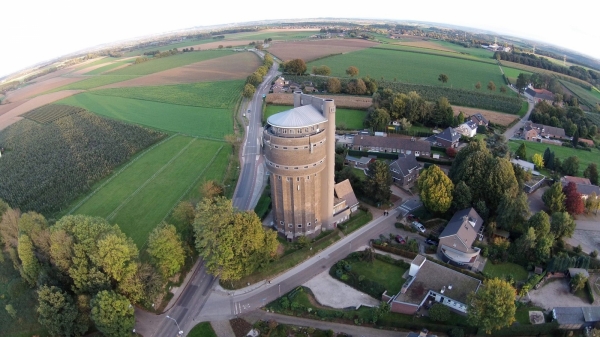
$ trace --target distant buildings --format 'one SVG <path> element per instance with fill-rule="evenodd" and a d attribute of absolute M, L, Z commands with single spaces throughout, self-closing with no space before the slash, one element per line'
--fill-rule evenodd
<path fill-rule="evenodd" d="M 351 149 L 362 151 L 384 152 L 404 154 L 419 156 L 431 156 L 431 144 L 428 142 L 419 140 L 413 137 L 412 138 L 406 137 L 380 137 L 364 135 L 356 135 Z"/>

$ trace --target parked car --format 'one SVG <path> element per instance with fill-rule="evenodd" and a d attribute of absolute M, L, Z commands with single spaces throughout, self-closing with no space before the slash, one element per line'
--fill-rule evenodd
<path fill-rule="evenodd" d="M 425 243 L 429 245 L 433 245 L 437 246 L 438 244 L 439 243 L 431 239 L 427 239 L 426 241 L 425 239 Z"/>
<path fill-rule="evenodd" d="M 400 244 L 406 244 L 406 240 L 400 235 L 397 235 L 395 238 L 396 241 Z"/>
<path fill-rule="evenodd" d="M 416 221 L 414 221 L 413 223 L 412 221 L 412 226 L 422 233 L 424 233 L 426 230 L 424 226 L 420 223 Z"/>

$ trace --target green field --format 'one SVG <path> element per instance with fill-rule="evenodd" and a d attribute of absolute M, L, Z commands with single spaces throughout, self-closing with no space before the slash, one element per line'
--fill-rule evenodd
<path fill-rule="evenodd" d="M 462 54 L 458 52 L 446 51 L 436 49 L 404 45 L 390 44 L 372 47 L 370 48 L 374 49 L 383 49 L 401 51 L 417 53 L 435 55 L 454 58 L 463 59 L 472 61 L 476 61 L 488 63 L 496 63 L 491 59 L 482 59 L 478 57 L 467 54 Z"/>
<path fill-rule="evenodd" d="M 515 79 L 515 82 L 512 83 L 514 83 L 516 82 L 516 78 L 518 77 L 520 73 L 528 74 L 530 75 L 533 73 L 519 69 L 508 67 L 502 67 L 506 77 Z"/>
<path fill-rule="evenodd" d="M 84 80 L 66 85 L 46 92 L 47 93 L 55 92 L 65 90 L 86 90 L 110 84 L 128 80 L 139 76 L 132 76 L 114 75 L 98 75 L 90 77 Z"/>
<path fill-rule="evenodd" d="M 75 72 L 77 70 L 79 70 L 96 65 L 106 63 L 111 62 L 115 60 L 115 58 L 107 57 L 102 57 L 102 58 L 94 60 L 94 61 L 83 64 L 81 64 L 74 68 Z"/>
<path fill-rule="evenodd" d="M 587 105 L 590 109 L 594 109 L 597 104 L 600 104 L 600 92 L 593 90 L 588 90 L 578 85 L 562 80 L 561 79 L 561 84 L 563 85 L 577 96 L 579 97 L 580 103 Z"/>
<path fill-rule="evenodd" d="M 526 150 L 528 158 L 530 158 L 536 153 L 537 153 L 543 156 L 545 149 L 548 148 L 555 153 L 556 157 L 562 161 L 571 156 L 577 156 L 579 159 L 579 170 L 578 175 L 582 176 L 584 169 L 591 163 L 595 163 L 600 167 L 600 151 L 593 147 L 591 152 L 580 150 L 576 150 L 572 148 L 565 147 L 549 144 L 540 143 L 536 142 L 511 140 L 508 143 L 510 149 L 514 154 L 522 142 L 526 143 Z"/>
<path fill-rule="evenodd" d="M 182 53 L 175 55 L 154 59 L 141 63 L 137 64 L 111 72 L 111 75 L 132 75 L 139 76 L 146 75 L 194 63 L 229 55 L 233 52 L 229 50 L 210 50 L 206 51 L 198 51 Z"/>
<path fill-rule="evenodd" d="M 245 83 L 243 80 L 234 80 L 230 81 L 204 82 L 190 84 L 171 85 L 150 87 L 131 87 L 103 89 L 93 91 L 94 95 L 112 96 L 159 102 L 173 104 L 194 106 L 210 108 L 220 108 L 225 109 L 233 107 L 239 98 Z"/>
<path fill-rule="evenodd" d="M 345 129 L 356 130 L 364 128 L 363 122 L 367 114 L 367 112 L 363 110 L 346 109 L 340 108 L 336 108 L 336 127 L 341 129 Z M 265 120 L 272 115 L 292 108 L 291 106 L 273 105 L 267 105 L 266 110 L 264 113 L 264 120 Z"/>
<path fill-rule="evenodd" d="M 190 337 L 217 337 L 217 336 L 212 327 L 210 323 L 211 322 L 202 322 L 197 325 L 189 332 L 187 336 Z"/>
<path fill-rule="evenodd" d="M 141 56 L 144 52 L 153 51 L 157 50 L 162 52 L 163 51 L 171 50 L 175 48 L 179 48 L 178 49 L 216 41 L 211 38 L 209 39 L 204 39 L 200 40 L 194 39 L 187 39 L 183 41 L 175 43 L 165 45 L 157 46 L 151 46 L 134 50 L 124 54 L 124 57 Z"/>
<path fill-rule="evenodd" d="M 81 107 L 100 115 L 158 129 L 194 136 L 204 137 L 222 140 L 225 135 L 233 133 L 233 115 L 231 109 L 222 109 L 186 106 L 118 97 L 95 95 L 91 93 L 81 93 L 61 100 L 55 103 Z"/>
<path fill-rule="evenodd" d="M 527 280 L 528 276 L 528 272 L 522 266 L 509 262 L 494 264 L 489 261 L 485 265 L 483 272 L 486 274 L 486 277 L 494 278 L 498 278 L 505 279 L 510 273 L 515 281 L 523 281 Z"/>
<path fill-rule="evenodd" d="M 347 77 L 345 70 L 350 66 L 356 66 L 359 70 L 359 77 L 370 76 L 376 79 L 382 78 L 389 80 L 395 78 L 401 82 L 440 86 L 445 86 L 470 90 L 475 90 L 474 85 L 480 81 L 484 87 L 491 79 L 498 87 L 504 83 L 498 66 L 494 64 L 449 57 L 411 52 L 370 48 L 367 49 L 334 56 L 318 60 L 307 65 L 308 70 L 313 66 L 325 65 L 331 68 L 332 76 Z M 449 80 L 445 85 L 437 79 L 440 73 L 448 74 Z"/>
<path fill-rule="evenodd" d="M 69 208 L 73 214 L 84 214 L 106 218 L 109 222 L 119 224 L 124 233 L 131 238 L 141 248 L 146 241 L 148 233 L 167 216 L 178 201 L 188 196 L 206 180 L 211 179 L 221 182 L 223 178 L 232 148 L 226 143 L 199 139 L 180 135 L 176 135 L 143 153 L 100 184 L 85 198 L 76 202 Z"/>
<path fill-rule="evenodd" d="M 433 40 L 431 41 L 446 48 L 453 50 L 462 54 L 467 54 L 483 59 L 492 60 L 494 52 L 481 48 L 467 48 L 450 42 L 437 40 Z"/>
<path fill-rule="evenodd" d="M 133 58 L 128 60 L 120 61 L 116 62 L 97 68 L 86 73 L 83 75 L 95 75 L 103 73 L 129 63 L 133 63 L 134 62 Z"/>

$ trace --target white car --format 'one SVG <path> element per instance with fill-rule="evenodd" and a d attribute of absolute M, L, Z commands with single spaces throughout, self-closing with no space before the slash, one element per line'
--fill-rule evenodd
<path fill-rule="evenodd" d="M 412 224 L 416 229 L 422 233 L 425 233 L 426 229 L 425 228 L 421 223 L 414 221 Z"/>

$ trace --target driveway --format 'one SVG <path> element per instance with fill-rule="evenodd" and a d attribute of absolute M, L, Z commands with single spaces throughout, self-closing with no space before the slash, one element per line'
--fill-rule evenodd
<path fill-rule="evenodd" d="M 549 311 L 555 307 L 588 307 L 593 306 L 587 300 L 583 300 L 575 295 L 571 294 L 568 278 L 557 278 L 559 279 L 554 279 L 548 282 L 539 289 L 530 291 L 529 296 L 533 304 L 541 307 Z"/>
<path fill-rule="evenodd" d="M 529 194 L 528 197 L 530 212 L 533 214 L 546 209 L 544 202 L 542 200 L 542 196 L 547 189 L 549 189 L 549 187 L 548 187 L 544 185 L 544 186 L 538 189 L 533 193 Z"/>

